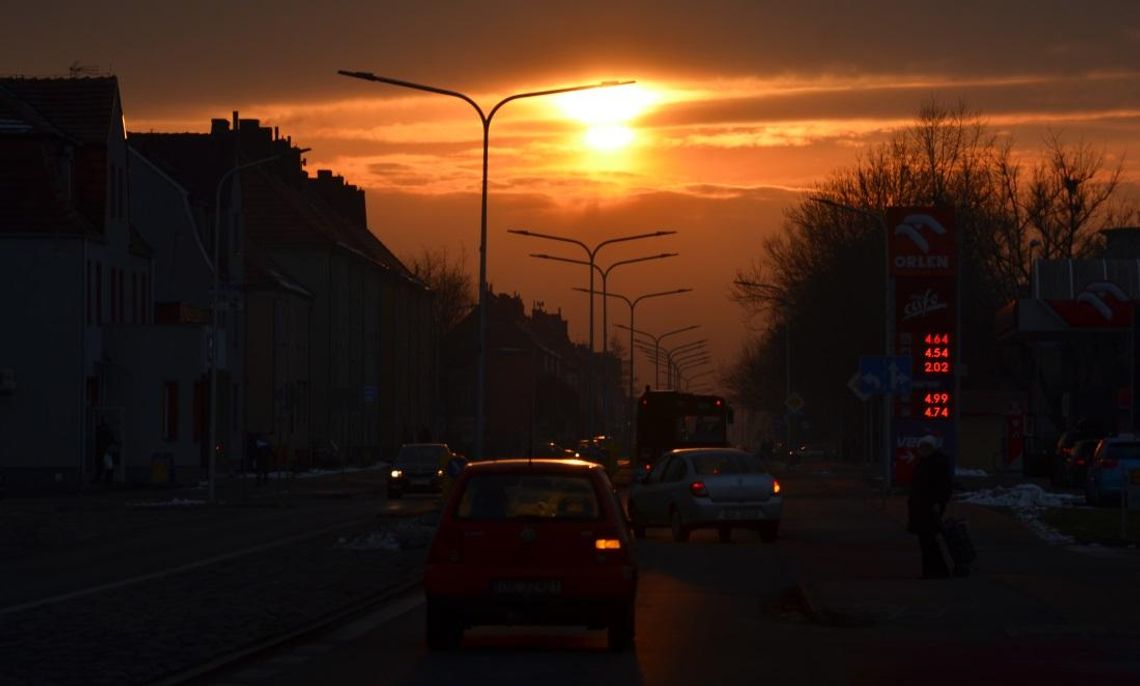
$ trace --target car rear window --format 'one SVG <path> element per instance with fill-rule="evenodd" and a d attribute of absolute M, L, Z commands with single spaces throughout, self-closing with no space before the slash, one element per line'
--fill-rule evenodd
<path fill-rule="evenodd" d="M 600 508 L 593 482 L 587 477 L 543 474 L 486 474 L 469 477 L 457 506 L 456 518 L 467 520 L 543 519 L 556 520 L 597 520 L 600 516 Z"/>
<path fill-rule="evenodd" d="M 1140 459 L 1140 442 L 1131 442 L 1129 443 L 1115 443 L 1109 444 L 1107 451 L 1109 458 L 1121 460 Z"/>
<path fill-rule="evenodd" d="M 419 465 L 428 464 L 433 465 L 437 464 L 444 450 L 441 446 L 405 446 L 400 449 L 395 461 L 399 465 Z"/>
<path fill-rule="evenodd" d="M 763 461 L 751 455 L 727 453 L 707 453 L 693 456 L 691 460 L 697 475 L 708 476 L 727 474 L 749 474 L 764 473 L 768 471 Z"/>

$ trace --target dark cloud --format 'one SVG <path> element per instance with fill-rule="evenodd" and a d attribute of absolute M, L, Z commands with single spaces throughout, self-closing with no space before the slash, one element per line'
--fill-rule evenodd
<path fill-rule="evenodd" d="M 1079 8 L 1069 0 L 961 1 L 952 4 L 870 0 L 858 2 L 725 0 L 697 3 L 686 0 L 621 2 L 580 0 L 574 2 L 488 1 L 477 3 L 429 2 L 222 2 L 217 0 L 180 4 L 132 0 L 113 4 L 81 2 L 23 4 L 19 26 L 0 46 L 0 71 L 63 74 L 73 61 L 114 69 L 124 77 L 130 106 L 145 109 L 172 102 L 222 102 L 244 105 L 272 100 L 390 92 L 394 89 L 337 77 L 336 69 L 375 71 L 463 90 L 497 90 L 575 77 L 731 76 L 829 73 L 859 75 L 883 73 L 978 75 L 1039 73 L 1080 74 L 1096 69 L 1126 69 L 1135 67 L 1140 5 L 1132 0 L 1103 0 Z"/>

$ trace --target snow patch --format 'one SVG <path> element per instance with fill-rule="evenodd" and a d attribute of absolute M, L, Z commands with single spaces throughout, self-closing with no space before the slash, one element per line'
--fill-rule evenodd
<path fill-rule="evenodd" d="M 203 500 L 177 498 L 167 501 L 133 502 L 127 504 L 128 507 L 144 508 L 170 507 L 193 507 L 208 504 Z"/>
<path fill-rule="evenodd" d="M 337 542 L 336 548 L 357 551 L 382 551 L 397 552 L 401 550 L 401 544 L 390 531 L 382 531 L 378 532 L 372 532 L 349 539 L 342 537 Z"/>
<path fill-rule="evenodd" d="M 970 477 L 983 478 L 988 476 L 988 474 L 984 469 L 956 468 L 954 472 L 955 476 L 960 477 Z"/>
<path fill-rule="evenodd" d="M 961 494 L 957 499 L 961 502 L 984 506 L 1009 508 L 1017 519 L 1021 521 L 1039 538 L 1051 544 L 1074 544 L 1074 538 L 1057 531 L 1043 522 L 1040 518 L 1045 509 L 1071 507 L 1083 502 L 1083 496 L 1070 494 L 1052 493 L 1035 484 L 1021 484 L 1011 488 L 999 487 Z"/>

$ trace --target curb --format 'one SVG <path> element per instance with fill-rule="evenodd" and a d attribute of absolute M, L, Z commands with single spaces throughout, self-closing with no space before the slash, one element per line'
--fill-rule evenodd
<path fill-rule="evenodd" d="M 152 682 L 153 686 L 173 686 L 189 683 L 245 660 L 270 651 L 295 640 L 319 633 L 407 593 L 420 585 L 418 577 L 404 580 L 349 607 L 333 611 L 301 627 L 290 630 L 220 656 L 204 664 L 164 677 Z"/>

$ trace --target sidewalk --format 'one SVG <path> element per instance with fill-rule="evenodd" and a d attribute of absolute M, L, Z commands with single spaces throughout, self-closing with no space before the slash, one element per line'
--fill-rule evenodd
<path fill-rule="evenodd" d="M 1007 512 L 956 503 L 949 514 L 968 521 L 978 554 L 971 577 L 940 580 L 921 580 L 917 540 L 905 532 L 906 497 L 891 496 L 882 511 L 853 499 L 836 503 L 844 530 L 832 533 L 835 545 L 824 551 L 799 550 L 803 596 L 817 622 L 829 625 L 867 628 L 889 636 L 915 638 L 952 635 L 960 640 L 981 641 L 1022 637 L 1100 637 L 1131 640 L 1140 639 L 1140 555 L 1133 551 L 1046 544 Z"/>

